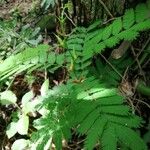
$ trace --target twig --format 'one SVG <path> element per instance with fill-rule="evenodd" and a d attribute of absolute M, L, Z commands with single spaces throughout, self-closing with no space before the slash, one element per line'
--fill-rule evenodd
<path fill-rule="evenodd" d="M 135 61 L 136 61 L 138 66 L 140 70 L 140 73 L 143 77 L 146 82 L 146 78 L 144 74 L 143 75 L 143 70 L 138 59 L 138 56 L 137 58 L 133 47 L 132 45 L 131 48 L 132 52 L 135 57 Z"/>
<path fill-rule="evenodd" d="M 117 18 L 112 18 L 108 20 L 103 22 L 103 26 L 104 25 L 116 19 Z"/>
<path fill-rule="evenodd" d="M 108 63 L 108 65 L 112 66 L 111 67 L 122 79 L 123 80 L 125 81 L 124 77 L 123 77 L 113 65 L 101 54 L 100 54 L 103 59 Z"/>
<path fill-rule="evenodd" d="M 114 17 L 109 10 L 102 0 L 99 0 L 100 3 L 104 8 L 111 18 L 115 18 Z"/>
<path fill-rule="evenodd" d="M 144 67 L 149 63 L 150 63 L 150 58 L 143 64 L 143 68 Z"/>
<path fill-rule="evenodd" d="M 139 99 L 135 98 L 135 100 L 139 102 L 145 104 L 150 110 L 150 105 L 147 103 Z"/>
<path fill-rule="evenodd" d="M 150 87 L 145 85 L 143 81 L 141 79 L 140 81 L 136 81 L 136 90 L 140 93 L 146 96 L 150 96 Z"/>
<path fill-rule="evenodd" d="M 132 114 L 135 114 L 135 110 L 134 107 L 136 106 L 134 106 L 132 101 L 131 98 L 127 97 L 127 99 L 131 105 L 132 110 Z"/>
<path fill-rule="evenodd" d="M 112 58 L 114 59 L 118 59 L 122 57 L 128 49 L 130 47 L 131 43 L 130 41 L 123 41 L 120 46 L 116 49 L 113 50 L 111 54 Z"/>
<path fill-rule="evenodd" d="M 124 73 L 123 77 L 123 81 L 127 80 L 124 78 L 127 76 L 127 72 L 128 72 L 129 67 L 128 65 Z"/>
<path fill-rule="evenodd" d="M 150 37 L 149 37 L 142 48 L 140 52 L 137 54 L 136 59 L 138 59 L 138 58 L 142 52 L 146 47 L 149 43 L 150 41 Z"/>
<path fill-rule="evenodd" d="M 68 19 L 74 26 L 75 28 L 76 26 L 76 25 L 73 21 L 67 14 L 67 13 L 64 12 L 64 13 Z"/>
<path fill-rule="evenodd" d="M 143 72 L 139 61 L 138 58 L 138 56 L 137 58 L 133 47 L 132 45 L 131 48 L 133 54 L 135 58 L 135 62 L 136 61 L 138 66 L 140 70 L 140 74 L 141 73 Z"/>
<path fill-rule="evenodd" d="M 15 79 L 16 76 L 14 76 L 8 86 L 6 90 L 6 91 L 9 90 L 9 89 L 13 83 Z"/>

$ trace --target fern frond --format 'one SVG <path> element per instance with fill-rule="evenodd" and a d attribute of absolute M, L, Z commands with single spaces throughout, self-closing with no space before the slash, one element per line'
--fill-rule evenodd
<path fill-rule="evenodd" d="M 85 148 L 91 150 L 95 147 L 96 143 L 98 142 L 102 145 L 102 149 L 116 149 L 118 141 L 118 136 L 115 130 L 116 130 L 116 126 L 122 126 L 125 128 L 137 128 L 140 126 L 141 118 L 131 114 L 130 112 L 130 108 L 129 107 L 124 105 L 123 102 L 123 97 L 119 96 L 118 95 L 117 91 L 113 89 L 108 89 L 105 85 L 100 83 L 95 79 L 91 77 L 88 79 L 79 84 L 80 85 L 75 85 L 76 89 L 80 89 L 73 91 L 77 93 L 77 98 L 78 100 L 76 105 L 75 106 L 75 111 L 76 113 L 74 123 L 78 125 L 77 132 L 82 135 L 87 135 L 87 137 L 85 143 Z M 106 137 L 107 137 L 113 140 L 112 141 L 108 141 Z M 78 88 L 81 86 L 83 88 Z M 133 133 L 132 129 L 130 129 Z M 93 82 L 88 82 L 91 81 Z M 93 83 L 95 84 L 90 84 Z M 114 124 L 116 125 L 115 127 Z"/>
<path fill-rule="evenodd" d="M 132 150 L 147 150 L 147 147 L 143 140 L 140 138 L 138 134 L 129 128 L 123 126 L 119 126 L 115 124 L 115 126 L 114 124 L 115 128 L 116 134 L 120 141 L 122 142 L 128 147 Z"/>
<path fill-rule="evenodd" d="M 41 118 L 34 121 L 34 126 L 37 130 L 37 132 L 33 133 L 31 137 L 34 144 L 31 148 L 35 145 L 36 145 L 35 149 L 37 149 L 42 150 L 46 145 L 48 150 L 49 149 L 53 141 L 57 149 L 62 149 L 62 140 L 69 140 L 71 137 L 71 133 L 70 129 L 71 123 L 71 118 L 69 123 L 68 121 L 69 113 L 69 109 L 64 108 L 67 107 L 69 103 L 69 99 L 67 102 L 65 98 L 62 97 L 66 97 L 68 92 L 67 90 L 66 92 L 66 87 L 62 85 L 63 86 L 57 87 L 59 88 L 56 87 L 52 90 L 50 90 L 49 95 L 48 97 L 43 100 L 41 104 L 42 106 L 42 108 L 44 108 L 47 110 L 47 114 L 42 116 Z M 51 143 L 48 143 L 50 139 L 51 139 Z M 41 140 L 39 143 L 39 139 L 41 139 Z M 65 89 L 62 88 L 65 87 Z M 63 94 L 62 92 L 63 90 Z"/>
<path fill-rule="evenodd" d="M 145 20 L 150 17 L 149 13 L 150 15 L 150 11 L 146 5 L 147 4 L 140 4 L 139 6 L 138 4 L 135 10 L 136 18 L 135 18 L 137 23 L 141 22 Z"/>
<path fill-rule="evenodd" d="M 105 127 L 107 124 L 107 120 L 105 118 L 101 117 L 97 118 L 94 123 L 90 130 L 88 131 L 85 143 L 85 147 L 87 150 L 91 150 L 95 147 L 96 143 L 100 140 L 98 139 L 102 136 L 104 129 L 105 131 Z"/>
<path fill-rule="evenodd" d="M 132 137 L 137 134 L 131 128 L 138 128 L 141 122 L 141 118 L 134 115 L 130 113 L 130 108 L 124 105 L 124 98 L 118 95 L 117 89 L 110 89 L 104 84 L 100 82 L 94 77 L 92 76 L 87 78 L 81 82 L 77 83 L 73 83 L 70 79 L 66 85 L 62 84 L 59 85 L 50 90 L 47 96 L 43 101 L 41 105 L 50 111 L 44 116 L 37 120 L 35 126 L 38 130 L 33 136 L 33 140 L 39 149 L 43 147 L 47 144 L 49 139 L 46 137 L 52 138 L 57 149 L 62 149 L 62 140 L 64 139 L 68 140 L 71 138 L 71 134 L 70 127 L 76 127 L 78 135 L 86 135 L 84 146 L 87 150 L 92 150 L 98 142 L 100 147 L 105 150 L 110 149 L 110 148 L 115 150 L 119 145 L 117 144 L 121 142 L 133 150 L 133 146 L 130 140 L 126 142 L 120 135 L 121 130 L 131 131 Z M 138 137 L 135 138 L 142 144 L 142 140 Z M 40 144 L 36 142 L 39 138 L 41 139 Z M 116 131 L 118 127 L 119 127 L 119 131 Z M 41 136 L 44 132 L 45 136 Z M 97 94 L 97 96 L 94 95 Z M 110 139 L 110 141 L 107 140 Z"/>
<path fill-rule="evenodd" d="M 53 52 L 49 52 L 50 47 L 47 45 L 43 45 L 45 44 L 41 45 L 40 45 L 35 48 L 28 48 L 20 53 L 11 56 L 5 60 L 4 61 L 4 62 L 0 64 L 0 81 L 1 81 L 14 74 L 17 74 L 23 71 L 30 69 L 32 70 L 32 68 L 37 67 L 34 69 L 44 66 L 46 67 L 55 65 L 55 64 L 62 66 L 62 65 L 64 61 L 64 56 L 63 54 L 57 55 L 52 51 Z"/>
<path fill-rule="evenodd" d="M 102 35 L 102 39 L 103 41 L 107 39 L 111 36 L 112 30 L 112 25 L 111 25 L 107 27 L 106 27 L 103 32 Z"/>
<path fill-rule="evenodd" d="M 127 115 L 123 116 L 109 114 L 105 114 L 105 116 L 109 121 L 114 123 L 119 124 L 130 127 L 135 128 L 141 127 L 140 126 L 141 118 L 140 118 L 136 116 L 132 116 L 131 113 L 128 117 Z"/>
<path fill-rule="evenodd" d="M 105 128 L 105 129 L 101 138 L 101 143 L 100 143 L 103 150 L 116 150 L 117 148 L 117 140 L 118 142 L 117 137 L 115 131 L 115 130 L 114 126 L 110 123 L 108 123 L 106 127 Z"/>
<path fill-rule="evenodd" d="M 112 24 L 113 27 L 112 32 L 113 35 L 117 35 L 122 29 L 123 28 L 122 25 L 123 24 L 122 21 L 121 17 L 120 17 L 116 19 Z"/>
<path fill-rule="evenodd" d="M 81 123 L 80 122 L 80 127 L 78 128 L 78 132 L 84 134 L 86 134 L 88 130 L 92 127 L 95 122 L 95 120 L 98 120 L 96 119 L 100 117 L 99 116 L 100 110 L 96 109 L 95 111 L 90 111 L 92 112 L 86 115 L 89 116 L 84 119 L 84 117 Z"/>
<path fill-rule="evenodd" d="M 129 107 L 125 106 L 118 106 L 120 107 L 116 106 L 102 106 L 101 108 L 101 112 L 104 113 L 112 114 L 117 115 L 124 116 L 128 116 L 129 114 L 129 109 L 130 111 Z"/>
<path fill-rule="evenodd" d="M 87 28 L 87 30 L 88 32 L 94 29 L 98 26 L 102 24 L 103 23 L 99 20 L 96 21 Z"/>
<path fill-rule="evenodd" d="M 123 17 L 123 27 L 124 29 L 128 29 L 134 24 L 135 20 L 134 16 L 135 18 L 134 9 L 130 9 L 126 11 L 124 16 Z"/>
<path fill-rule="evenodd" d="M 111 59 L 110 58 L 109 62 L 115 69 L 116 67 L 117 72 L 115 71 L 114 70 L 110 65 L 103 63 L 102 64 L 102 60 L 97 58 L 95 62 L 95 66 L 93 67 L 92 65 L 90 73 L 94 75 L 101 80 L 103 80 L 108 86 L 117 87 L 119 84 L 122 78 L 121 78 L 119 74 L 122 74 L 127 67 L 131 65 L 133 61 L 125 55 L 125 56 L 117 60 Z"/>
<path fill-rule="evenodd" d="M 73 34 L 71 35 L 67 41 L 67 47 L 68 51 L 66 55 L 67 55 L 67 60 L 70 65 L 72 63 L 72 71 L 74 74 L 75 78 L 77 78 L 78 79 L 83 77 L 86 76 L 87 72 L 86 74 L 85 67 L 86 69 L 89 65 L 90 67 L 91 62 L 91 58 L 86 56 L 84 58 L 83 55 L 83 47 L 85 40 L 85 38 L 87 33 L 86 28 L 82 28 L 84 27 L 80 28 L 77 28 Z M 71 61 L 72 59 L 72 62 Z M 68 67 L 69 69 L 69 66 Z M 73 78 L 73 75 L 72 76 Z"/>
<path fill-rule="evenodd" d="M 122 40 L 134 40 L 138 36 L 139 32 L 150 28 L 150 14 L 149 16 L 150 10 L 149 12 L 150 9 L 145 5 L 147 4 L 139 4 L 135 9 L 131 9 L 127 10 L 124 16 L 117 19 L 111 24 L 108 26 L 102 29 L 100 29 L 95 32 L 95 31 L 91 34 L 92 33 L 87 33 L 87 39 L 84 44 L 84 55 L 91 55 L 91 57 L 96 53 L 98 53 L 105 49 L 103 48 L 109 47 L 109 48 L 114 46 L 119 42 Z M 88 37 L 89 35 L 90 37 L 89 39 Z"/>

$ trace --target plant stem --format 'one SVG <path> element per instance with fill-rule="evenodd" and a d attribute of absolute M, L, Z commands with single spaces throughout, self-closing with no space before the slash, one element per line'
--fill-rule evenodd
<path fill-rule="evenodd" d="M 140 93 L 146 96 L 150 96 L 150 87 L 145 85 L 143 81 L 139 81 L 137 85 L 136 90 Z"/>
<path fill-rule="evenodd" d="M 100 3 L 104 8 L 108 14 L 111 18 L 115 18 L 114 17 L 109 10 L 105 4 L 102 0 L 99 0 Z"/>

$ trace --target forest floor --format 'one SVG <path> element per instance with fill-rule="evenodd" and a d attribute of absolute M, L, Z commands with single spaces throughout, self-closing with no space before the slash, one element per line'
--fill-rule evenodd
<path fill-rule="evenodd" d="M 133 66 L 126 72 L 124 72 L 124 76 L 128 79 L 128 83 L 120 83 L 121 90 L 130 90 L 134 91 L 134 94 L 130 97 L 129 98 L 129 105 L 131 100 L 135 107 L 136 113 L 143 118 L 145 122 L 144 127 L 140 128 L 143 138 L 149 138 L 145 136 L 150 136 L 150 96 L 145 95 L 138 91 L 135 91 L 135 81 L 139 79 L 145 80 L 144 81 L 149 88 L 150 86 L 150 58 L 149 58 L 141 64 L 140 65 L 139 58 L 141 53 L 143 53 L 143 49 L 145 44 L 150 38 L 150 31 L 146 31 L 148 32 L 143 32 L 139 38 L 132 43 L 133 50 L 130 54 L 134 60 L 135 62 Z M 34 4 L 32 0 L 21 1 L 23 0 L 10 0 L 7 2 L 1 2 L 0 5 L 0 19 L 4 20 L 8 20 L 12 18 L 12 13 L 15 12 L 19 12 L 19 14 L 22 18 L 27 16 L 30 11 L 37 6 L 39 6 L 39 2 L 34 2 Z M 16 76 L 10 88 L 17 96 L 19 99 L 28 91 L 32 89 L 34 91 L 35 95 L 40 95 L 40 89 L 42 84 L 44 80 L 44 76 L 45 72 L 40 72 L 36 71 L 32 73 L 32 76 L 37 79 L 30 86 L 26 80 L 26 79 L 24 74 L 20 74 Z M 7 126 L 11 119 L 11 113 L 15 111 L 16 108 L 12 106 L 4 107 L 6 106 L 0 106 L 0 150 L 2 149 L 2 147 L 6 150 L 10 150 L 10 148 L 12 144 L 15 140 L 16 139 L 20 138 L 18 134 L 9 140 L 6 135 L 6 130 Z M 65 149 L 80 150 L 83 144 L 83 138 L 76 135 L 74 135 L 71 143 L 69 143 L 67 148 L 63 148 Z M 56 84 L 62 81 L 61 77 L 63 76 L 62 70 L 58 70 L 54 75 L 53 77 L 49 76 L 52 84 Z M 42 41 L 43 43 L 47 40 L 51 39 L 51 32 L 48 36 L 48 38 Z M 1 89 L 1 90 L 6 88 L 5 84 Z M 42 34 L 46 35 L 45 31 L 43 32 Z M 150 141 L 147 141 L 148 144 L 150 144 Z M 146 132 L 148 135 L 144 136 Z"/>

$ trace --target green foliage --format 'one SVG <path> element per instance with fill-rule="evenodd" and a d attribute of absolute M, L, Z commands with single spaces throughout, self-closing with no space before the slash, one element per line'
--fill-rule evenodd
<path fill-rule="evenodd" d="M 29 124 L 29 118 L 28 114 L 31 113 L 35 112 L 35 106 L 38 105 L 39 102 L 37 101 L 32 101 L 32 100 L 34 96 L 33 92 L 31 91 L 27 93 L 22 97 L 21 106 L 21 107 L 18 106 L 16 102 L 17 100 L 17 96 L 16 98 L 15 94 L 10 91 L 6 91 L 1 93 L 1 100 L 4 100 L 0 102 L 2 103 L 5 99 L 5 104 L 9 105 L 12 104 L 18 107 L 20 109 L 17 112 L 17 116 L 14 117 L 8 127 L 6 133 L 8 137 L 9 138 L 13 137 L 16 133 L 19 133 L 21 135 L 26 135 L 28 134 Z"/>
<path fill-rule="evenodd" d="M 50 6 L 54 7 L 55 3 L 55 0 L 42 0 L 41 4 L 41 8 L 42 6 L 46 11 Z"/>
<path fill-rule="evenodd" d="M 37 132 L 33 133 L 32 138 L 32 142 L 31 147 L 36 144 L 36 149 L 41 150 L 45 147 L 51 138 L 53 139 L 57 149 L 62 149 L 61 146 L 62 145 L 61 141 L 65 139 L 65 140 L 69 140 L 71 137 L 71 127 L 77 127 L 77 132 L 81 135 L 86 135 L 85 145 L 85 149 L 88 149 L 92 150 L 100 140 L 100 146 L 104 149 L 117 149 L 117 143 L 122 142 L 126 146 L 133 150 L 135 150 L 135 145 L 140 150 L 147 150 L 145 143 L 141 140 L 137 134 L 132 128 L 136 128 L 140 127 L 141 118 L 134 115 L 130 113 L 130 108 L 124 104 L 124 98 L 118 95 L 117 89 L 110 89 L 103 83 L 93 77 L 88 77 L 82 82 L 77 84 L 69 83 L 66 85 L 60 85 L 56 87 L 49 91 L 47 96 L 39 106 L 39 110 L 45 108 L 47 111 L 43 113 L 41 118 L 35 121 L 35 125 Z M 130 133 L 132 137 L 128 138 L 127 136 L 130 136 Z"/>
<path fill-rule="evenodd" d="M 147 129 L 147 132 L 145 133 L 143 138 L 146 143 L 150 143 L 150 119 L 149 121 Z"/>
<path fill-rule="evenodd" d="M 68 51 L 66 53 L 68 64 L 68 69 L 72 71 L 72 74 L 70 74 L 75 76 L 75 78 L 79 79 L 83 77 L 87 74 L 86 69 L 91 63 L 91 58 L 89 57 L 87 57 L 83 55 L 84 51 L 83 47 L 85 40 L 85 38 L 87 34 L 87 32 L 85 28 L 78 28 L 73 32 L 75 33 L 71 35 L 67 41 L 67 47 Z"/>
<path fill-rule="evenodd" d="M 138 36 L 139 32 L 140 31 L 144 30 L 149 29 L 150 21 L 149 11 L 150 9 L 146 4 L 141 4 L 143 5 L 137 5 L 136 9 L 130 9 L 126 11 L 125 15 L 114 20 L 113 23 L 112 23 L 106 27 L 100 29 L 89 33 L 87 35 L 83 46 L 84 52 L 83 54 L 90 57 L 94 55 L 95 53 L 99 53 L 100 52 L 106 48 L 110 48 L 114 46 L 122 40 L 134 40 Z"/>
<path fill-rule="evenodd" d="M 100 147 L 102 146 L 103 149 L 116 149 L 117 145 L 117 143 L 120 141 L 119 136 L 123 135 L 121 131 L 118 135 L 116 131 L 118 127 L 123 131 L 123 130 L 127 130 L 130 128 L 135 128 L 139 127 L 140 123 L 140 118 L 136 116 L 131 114 L 128 107 L 123 104 L 124 101 L 122 97 L 118 95 L 116 89 L 110 89 L 102 83 L 99 83 L 99 80 L 97 80 L 92 77 L 87 79 L 77 87 L 74 89 L 78 92 L 77 97 L 78 100 L 76 105 L 75 106 L 75 111 L 76 113 L 75 122 L 79 125 L 76 131 L 83 135 L 86 134 L 87 136 L 85 143 L 85 148 L 90 150 L 93 149 L 97 142 L 100 141 Z M 139 149 L 146 149 L 144 142 L 142 142 L 140 138 L 138 141 L 139 145 Z M 137 139 L 139 138 L 136 134 L 136 133 L 132 131 L 135 140 L 132 140 L 133 145 L 137 145 Z M 122 142 L 129 147 L 134 150 L 130 142 L 130 140 L 125 141 L 121 139 Z M 111 140 L 110 141 L 106 139 L 107 135 Z M 107 131 L 112 131 L 110 132 Z"/>
<path fill-rule="evenodd" d="M 126 56 L 123 57 L 117 60 L 111 59 L 110 58 L 109 62 L 112 66 L 109 65 L 103 62 L 102 59 L 98 59 L 98 57 L 95 61 L 95 66 L 93 67 L 92 65 L 90 72 L 96 75 L 96 77 L 103 81 L 110 86 L 117 87 L 122 79 L 123 78 L 119 75 L 123 74 L 124 70 L 128 67 L 131 66 L 132 61 L 133 62 L 131 58 L 129 58 Z M 111 67 L 113 66 L 114 68 Z M 115 71 L 114 69 L 115 67 Z"/>
<path fill-rule="evenodd" d="M 38 68 L 45 65 L 45 60 L 51 61 L 53 62 L 49 62 L 49 66 L 55 63 L 58 64 L 62 65 L 64 56 L 65 54 L 68 64 L 70 64 L 70 69 L 76 68 L 76 70 L 80 70 L 80 72 L 90 65 L 91 61 L 90 61 L 95 54 L 100 52 L 106 48 L 109 47 L 109 48 L 113 47 L 121 40 L 134 40 L 140 32 L 149 28 L 150 21 L 149 16 L 147 13 L 149 12 L 147 6 L 144 5 L 146 4 L 142 4 L 142 6 L 138 5 L 135 10 L 129 9 L 131 10 L 127 10 L 124 16 L 116 19 L 113 23 L 106 27 L 102 27 L 101 29 L 94 28 L 98 25 L 92 27 L 91 25 L 88 29 L 84 28 L 77 28 L 74 33 L 74 34 L 71 35 L 67 41 L 67 47 L 65 47 L 69 50 L 63 55 L 59 56 L 58 55 L 56 59 L 56 54 L 53 52 L 47 56 L 46 52 L 48 48 L 45 48 L 45 46 L 39 48 L 39 47 L 32 49 L 28 49 L 14 56 L 12 56 L 4 61 L 5 62 L 0 65 L 0 73 L 1 73 L 0 77 L 4 77 L 1 80 L 13 74 L 14 73 L 18 73 L 31 67 L 36 65 L 38 66 L 36 67 Z M 141 17 L 141 21 L 140 21 L 136 19 L 140 11 L 141 7 L 143 8 L 145 6 L 147 11 L 142 12 L 146 15 L 142 16 Z M 134 20 L 132 20 L 131 15 L 132 12 L 134 15 Z M 31 51 L 35 51 L 35 55 L 31 52 Z M 23 65 L 20 66 L 20 64 L 26 64 L 25 66 Z M 130 28 L 126 26 L 130 24 Z M 39 63 L 37 62 L 42 63 L 38 65 L 36 64 Z M 27 57 L 28 61 L 25 61 Z M 18 62 L 16 63 L 11 63 L 13 62 Z M 128 24 L 128 20 L 130 21 Z"/>
<path fill-rule="evenodd" d="M 23 50 L 27 47 L 30 46 L 34 46 L 38 45 L 39 41 L 40 43 L 42 39 L 42 37 L 43 36 L 39 35 L 40 28 L 38 28 L 32 29 L 29 24 L 28 24 L 24 26 L 20 29 L 20 32 L 17 31 L 18 29 L 17 21 L 16 20 L 12 21 L 13 20 L 9 21 L 0 21 L 0 60 L 4 59 L 13 54 L 15 54 Z"/>
<path fill-rule="evenodd" d="M 15 104 L 17 100 L 17 98 L 15 94 L 11 91 L 3 91 L 5 92 L 1 92 L 0 95 L 0 104 L 4 105 Z"/>
<path fill-rule="evenodd" d="M 134 40 L 139 34 L 139 32 L 150 28 L 149 5 L 142 4 L 133 9 L 127 10 L 124 16 L 116 19 L 108 26 L 98 23 L 93 24 L 89 28 L 77 27 L 66 41 L 67 42 L 60 45 L 65 45 L 66 52 L 59 54 L 55 53 L 54 48 L 47 45 L 40 45 L 34 48 L 28 48 L 20 53 L 11 56 L 5 60 L 0 65 L 0 81 L 6 79 L 14 74 L 17 74 L 23 71 L 28 71 L 30 72 L 36 69 L 52 69 L 60 67 L 66 67 L 68 72 L 67 77 L 67 81 L 63 84 L 59 84 L 51 89 L 49 89 L 49 82 L 47 78 L 41 88 L 41 96 L 37 97 L 32 101 L 31 100 L 33 96 L 31 92 L 24 95 L 21 102 L 21 106 L 19 110 L 17 120 L 11 123 L 7 131 L 8 138 L 10 138 L 18 132 L 20 135 L 29 135 L 28 131 L 29 127 L 29 112 L 38 112 L 41 117 L 35 119 L 33 125 L 35 130 L 33 131 L 29 140 L 24 140 L 18 141 L 12 146 L 16 147 L 17 143 L 23 143 L 24 147 L 28 146 L 31 149 L 42 150 L 51 148 L 53 142 L 57 150 L 62 149 L 62 140 L 69 141 L 71 138 L 71 130 L 72 128 L 80 135 L 86 136 L 84 144 L 84 149 L 92 150 L 97 145 L 99 149 L 106 150 L 115 150 L 118 148 L 127 148 L 133 150 L 147 150 L 147 146 L 136 132 L 136 131 L 142 124 L 142 119 L 134 114 L 131 113 L 130 107 L 126 105 L 125 98 L 119 94 L 119 92 L 116 88 L 120 78 L 112 69 L 100 62 L 96 61 L 96 67 L 92 71 L 91 66 L 94 55 L 100 53 L 106 48 L 111 48 L 113 47 L 122 40 Z M 120 74 L 124 69 L 127 63 L 124 59 L 117 62 L 113 62 L 116 66 L 123 61 L 124 65 L 122 67 L 118 67 Z M 107 81 L 108 78 L 112 79 L 111 86 L 108 86 Z M 17 130 L 13 131 L 15 125 L 17 125 Z M 97 71 L 98 77 L 93 73 Z M 8 97 L 6 96 L 7 100 L 10 101 Z M 13 100 L 12 103 L 17 102 Z"/>
<path fill-rule="evenodd" d="M 17 140 L 13 143 L 12 148 L 12 150 L 26 149 L 27 148 L 29 144 L 29 140 L 22 139 L 18 139 L 20 140 Z"/>
<path fill-rule="evenodd" d="M 29 71 L 31 71 L 37 68 L 45 67 L 46 68 L 51 66 L 55 67 L 57 64 L 57 68 L 58 66 L 62 66 L 62 64 L 64 60 L 63 54 L 61 55 L 56 55 L 52 50 L 51 52 L 52 47 L 51 49 L 48 45 L 40 45 L 35 48 L 28 48 L 20 53 L 19 53 L 15 55 L 10 56 L 9 58 L 5 59 L 4 63 L 1 63 L 0 66 L 0 81 L 4 80 L 4 79 L 9 77 L 10 76 L 14 74 L 17 74 L 25 70 L 29 69 Z"/>

